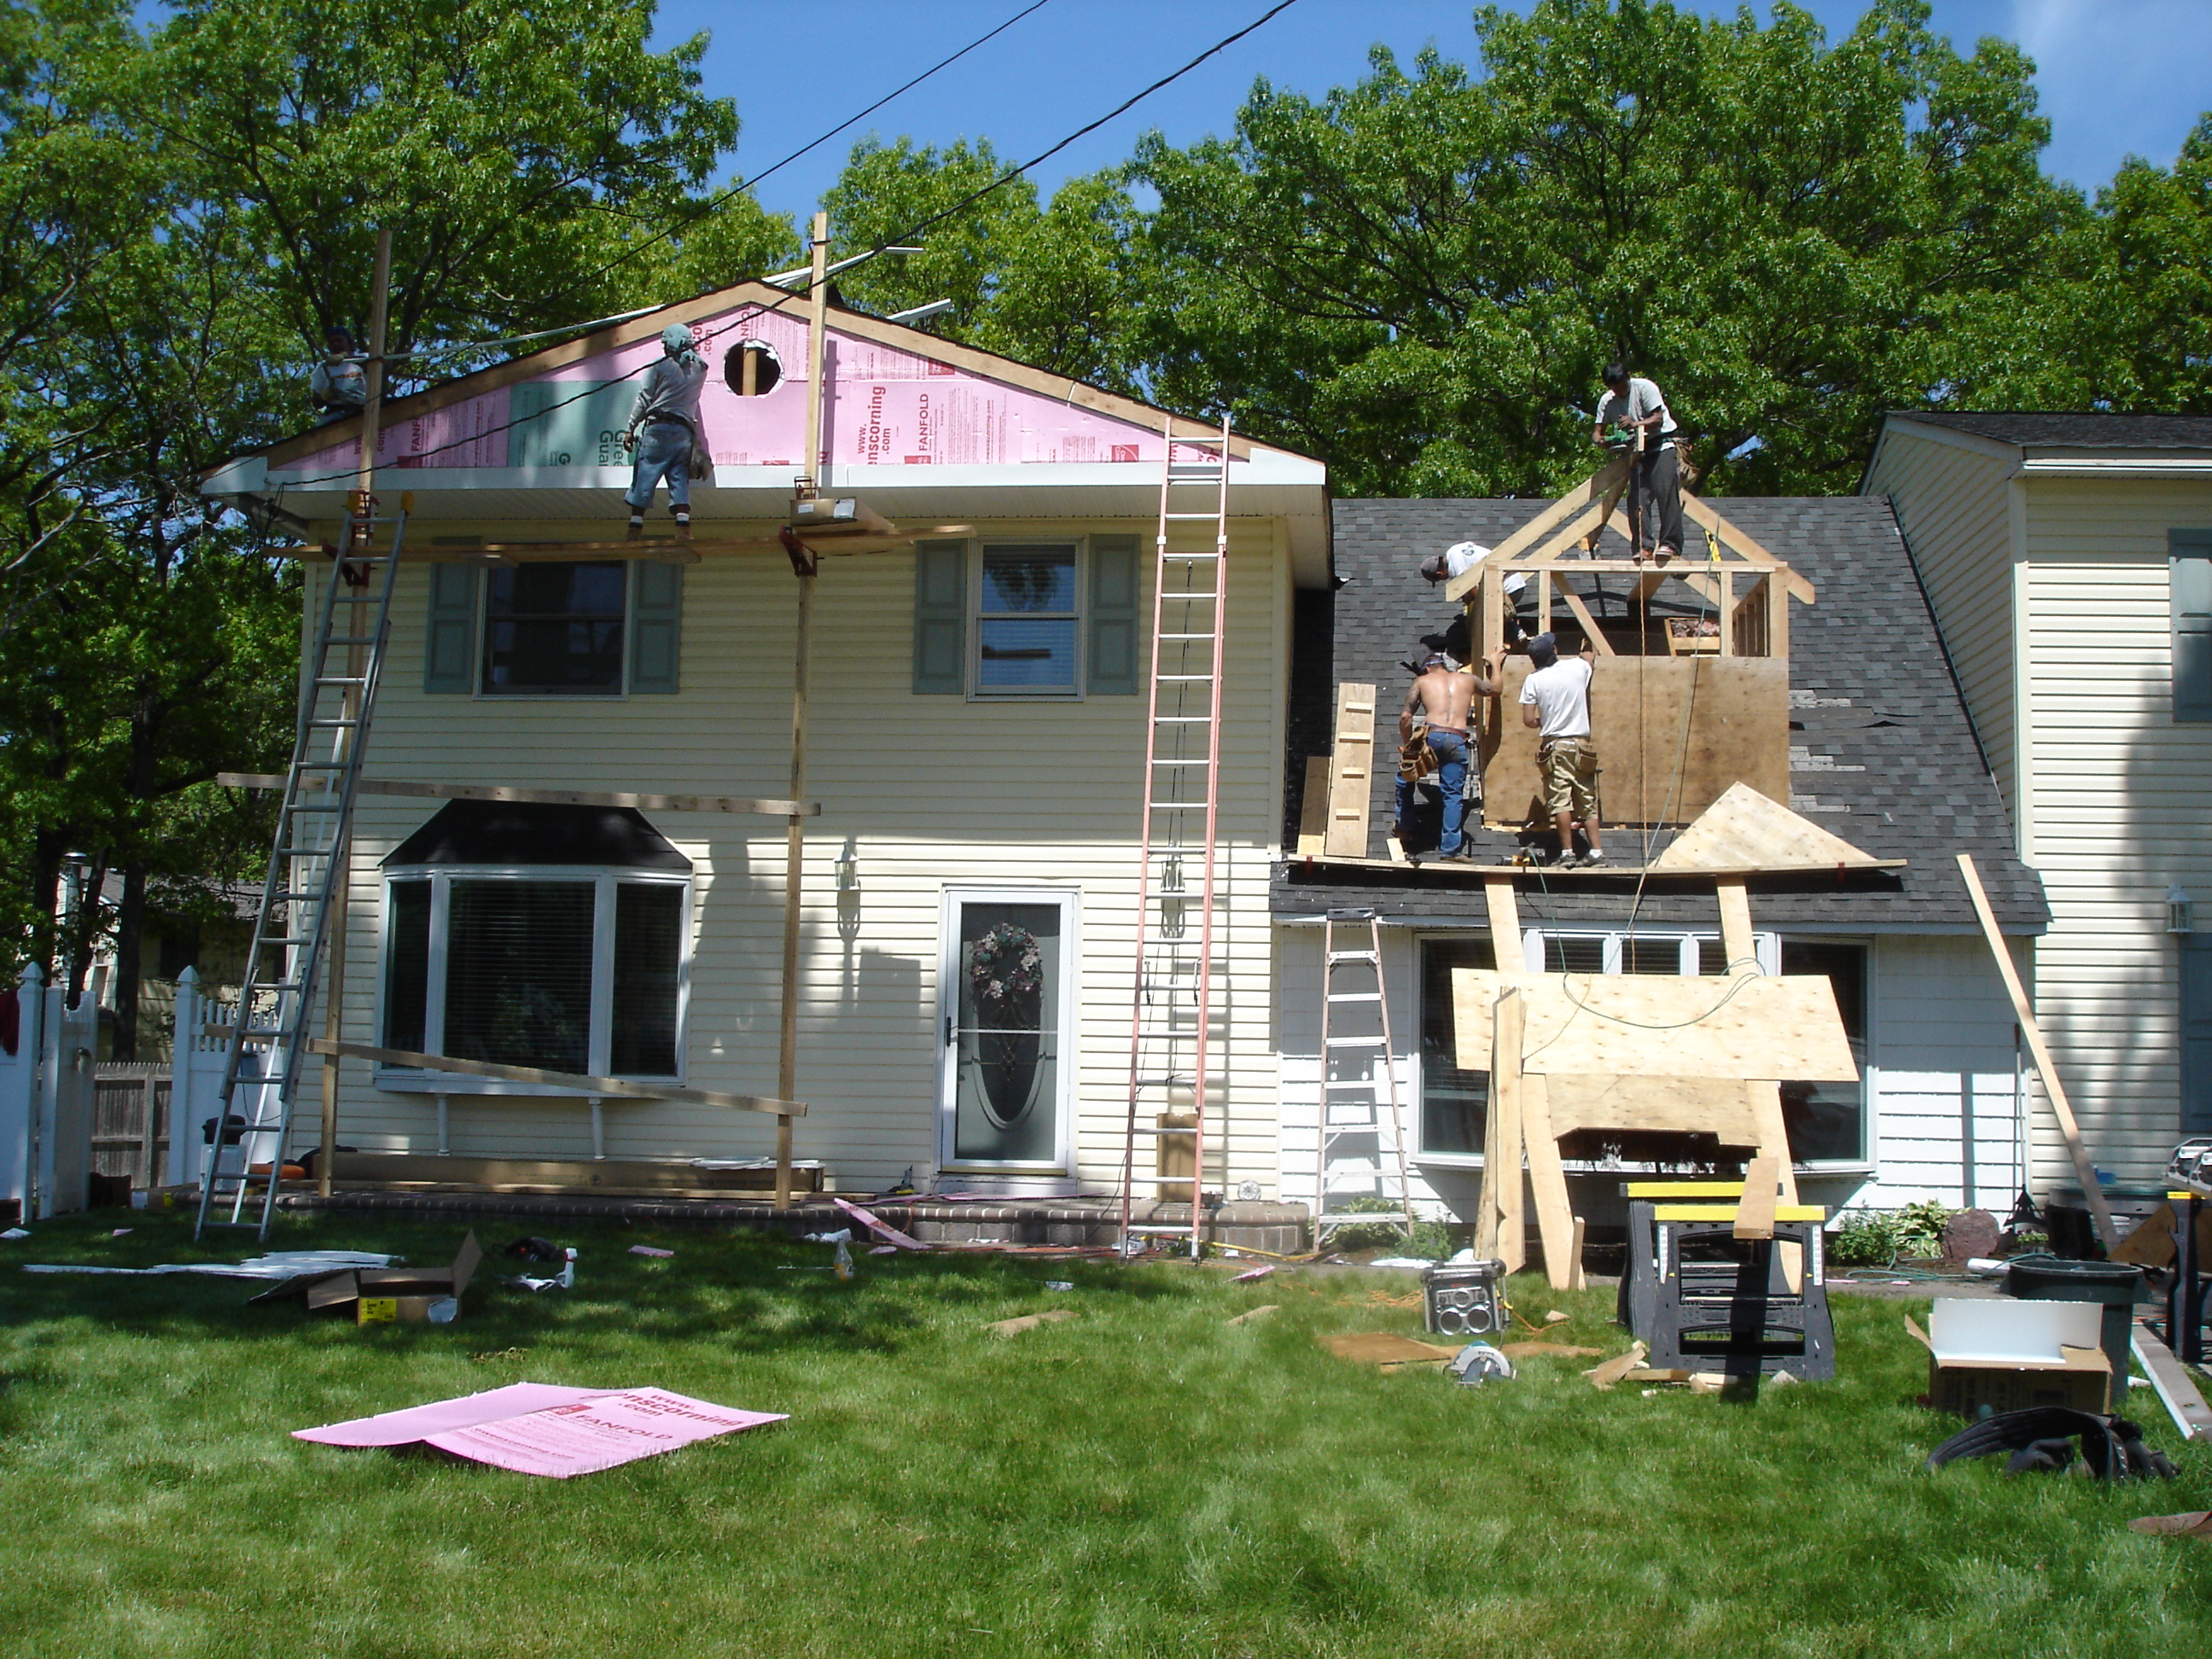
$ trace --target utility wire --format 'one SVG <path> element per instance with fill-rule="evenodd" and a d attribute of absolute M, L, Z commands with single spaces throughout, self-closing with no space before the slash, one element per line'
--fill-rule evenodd
<path fill-rule="evenodd" d="M 696 215 L 684 224 L 672 225 L 629 247 L 598 270 L 578 280 L 578 284 L 592 282 L 647 249 L 708 218 L 720 206 L 757 186 L 759 183 L 842 132 L 1049 3 L 1051 0 L 1037 0 L 845 121 L 793 151 L 762 172 L 744 179 L 708 201 Z"/>
<path fill-rule="evenodd" d="M 1281 0 L 1251 23 L 1213 45 L 1178 69 L 1162 77 L 1124 101 L 1111 111 L 1056 143 L 1029 161 L 1009 170 L 990 184 L 973 191 L 950 207 L 892 236 L 870 251 L 867 257 L 872 258 L 890 247 L 906 243 L 926 229 L 944 221 L 1033 168 L 1090 133 L 1109 122 L 1146 98 L 1176 81 L 1234 44 L 1250 34 L 1295 3 L 1297 0 Z M 500 425 L 454 438 L 410 458 L 418 462 L 424 457 L 495 435 L 528 420 L 534 420 L 603 389 L 601 386 L 588 386 L 576 394 L 526 416 L 512 418 Z M 349 467 L 341 471 L 287 480 L 289 486 L 295 488 L 307 484 L 355 476 L 356 469 Z M 796 292 L 779 297 L 772 302 L 757 307 L 751 315 L 762 315 L 778 311 L 802 296 L 801 293 Z M 1036 3 L 992 32 L 997 33 L 1049 0 L 1038 0 Z M 953 57 L 957 58 L 991 37 L 988 33 Z M 619 379 L 627 379 L 642 371 L 648 364 L 641 365 Z M 650 242 L 639 244 L 620 258 L 623 258 L 647 246 Z M 622 262 L 619 258 L 602 269 L 602 272 Z M 841 127 L 825 135 L 824 139 L 844 128 Z M 793 156 L 803 154 L 804 150 L 793 153 Z M 944 62 L 949 64 L 954 58 L 948 58 Z M 672 234 L 672 230 L 659 234 Z"/>
<path fill-rule="evenodd" d="M 1151 84 L 1111 111 L 1058 142 L 1032 159 L 1010 169 L 997 179 L 871 251 L 871 255 L 882 252 L 890 246 L 907 241 L 988 196 L 1112 120 L 1157 91 L 1162 89 L 1249 34 L 1291 6 L 1297 0 L 1282 0 L 1249 25 L 1213 45 L 1180 68 Z"/>

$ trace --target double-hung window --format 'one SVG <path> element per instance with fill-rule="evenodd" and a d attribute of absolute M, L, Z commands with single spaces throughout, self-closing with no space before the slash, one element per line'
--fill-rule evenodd
<path fill-rule="evenodd" d="M 692 895 L 690 865 L 635 812 L 454 802 L 385 861 L 386 921 L 381 993 L 382 1047 L 396 1050 L 595 1076 L 680 1078 Z M 426 1068 L 415 1075 L 443 1089 L 485 1090 L 477 1079 Z"/>
<path fill-rule="evenodd" d="M 977 700 L 1060 699 L 1135 694 L 1139 678 L 1139 537 L 1116 532 L 1060 539 L 922 542 L 916 546 L 913 690 L 917 694 L 963 695 Z"/>
<path fill-rule="evenodd" d="M 977 653 L 974 689 L 979 696 L 1073 696 L 1078 689 L 1080 611 L 1078 599 L 1078 548 L 1068 543 L 986 544 L 978 562 L 975 605 Z"/>

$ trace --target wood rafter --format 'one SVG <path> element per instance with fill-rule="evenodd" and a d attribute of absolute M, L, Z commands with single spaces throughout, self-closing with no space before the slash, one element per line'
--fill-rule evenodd
<path fill-rule="evenodd" d="M 1587 557 L 1587 539 L 1604 525 L 1627 473 L 1628 459 L 1620 456 L 1548 506 L 1495 548 L 1480 562 L 1447 584 L 1446 598 L 1462 602 L 1486 582 L 1500 582 L 1507 573 L 1637 574 L 1640 578 L 1637 596 L 1647 599 L 1668 575 L 1717 590 L 1710 577 L 1715 561 L 1681 559 L 1663 567 L 1624 560 Z M 1719 545 L 1721 567 L 1772 575 L 1791 597 L 1808 605 L 1817 600 L 1814 586 L 1758 541 L 1686 489 L 1680 492 L 1685 516 L 1711 534 Z"/>

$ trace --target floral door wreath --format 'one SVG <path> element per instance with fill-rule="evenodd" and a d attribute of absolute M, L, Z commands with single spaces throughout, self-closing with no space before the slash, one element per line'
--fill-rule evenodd
<path fill-rule="evenodd" d="M 1014 923 L 1001 921 L 972 944 L 969 970 L 970 989 L 980 1024 L 1020 1018 L 1018 1010 L 1040 994 L 1043 982 L 1042 951 L 1035 934 Z M 1000 1129 L 1010 1128 L 1025 1115 L 1034 1103 L 1042 1032 L 1028 1030 L 1000 1030 L 981 1033 L 977 1048 L 985 1113 Z"/>
<path fill-rule="evenodd" d="M 1036 994 L 1042 985 L 1042 951 L 1034 933 L 1012 922 L 1000 922 L 973 944 L 969 970 L 971 991 L 979 1007 L 996 1013 L 1012 1003 Z"/>

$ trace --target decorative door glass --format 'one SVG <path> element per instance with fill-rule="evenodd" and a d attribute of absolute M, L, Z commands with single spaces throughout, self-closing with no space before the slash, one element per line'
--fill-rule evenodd
<path fill-rule="evenodd" d="M 953 1159 L 992 1164 L 1052 1164 L 1059 1158 L 1062 1070 L 1059 1043 L 1063 980 L 1060 906 L 964 901 L 959 904 L 958 1000 L 953 1040 Z"/>

